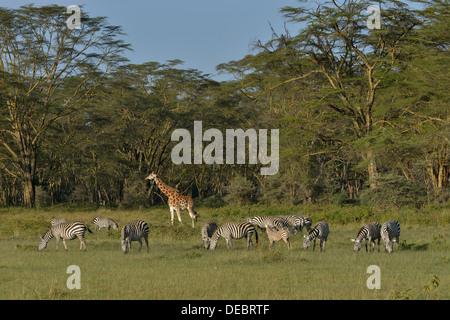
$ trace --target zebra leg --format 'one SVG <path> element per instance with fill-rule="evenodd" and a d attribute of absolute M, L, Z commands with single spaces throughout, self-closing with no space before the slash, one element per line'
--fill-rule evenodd
<path fill-rule="evenodd" d="M 288 249 L 291 249 L 291 247 L 289 239 L 286 240 L 286 241 Z"/>
<path fill-rule="evenodd" d="M 149 251 L 148 240 L 148 236 L 144 236 L 144 238 L 146 245 L 146 251 L 148 252 Z"/>
<path fill-rule="evenodd" d="M 227 248 L 229 249 L 233 249 L 232 245 L 232 241 L 231 236 L 230 238 L 226 238 Z"/>
<path fill-rule="evenodd" d="M 59 237 L 55 237 L 56 243 L 56 251 L 58 251 L 59 247 L 59 245 L 60 237 L 58 236 Z"/>
<path fill-rule="evenodd" d="M 142 239 L 140 239 L 138 240 L 139 244 L 139 252 L 141 252 L 142 244 Z"/>
<path fill-rule="evenodd" d="M 62 240 L 63 240 L 63 244 L 65 248 L 66 252 L 68 249 L 66 245 L 66 243 L 64 237 Z"/>
<path fill-rule="evenodd" d="M 315 251 L 316 238 L 314 238 L 313 243 L 313 251 Z M 321 242 L 320 241 L 320 243 L 321 243 Z"/>
<path fill-rule="evenodd" d="M 79 237 L 80 243 L 80 252 L 84 246 L 84 251 L 86 251 L 87 247 L 86 249 L 86 244 L 84 239 L 83 237 Z"/>
<path fill-rule="evenodd" d="M 325 252 L 325 250 L 327 238 L 324 238 L 323 241 L 323 252 Z"/>

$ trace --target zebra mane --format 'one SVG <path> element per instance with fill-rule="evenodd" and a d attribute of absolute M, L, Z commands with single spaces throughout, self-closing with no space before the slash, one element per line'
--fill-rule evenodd
<path fill-rule="evenodd" d="M 311 240 L 312 240 L 317 237 L 319 233 L 319 229 L 317 228 L 313 228 L 305 238 L 307 237 L 308 238 Z"/>
<path fill-rule="evenodd" d="M 40 238 L 46 241 L 48 241 L 54 237 L 53 233 L 52 228 L 50 229 Z"/>

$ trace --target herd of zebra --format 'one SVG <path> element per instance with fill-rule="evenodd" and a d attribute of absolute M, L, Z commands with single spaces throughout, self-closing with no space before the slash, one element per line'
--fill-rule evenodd
<path fill-rule="evenodd" d="M 77 221 L 73 222 L 68 222 L 67 220 L 54 218 L 51 222 L 52 227 L 39 239 L 42 239 L 37 249 L 40 251 L 46 248 L 48 242 L 54 237 L 56 240 L 56 250 L 58 250 L 60 238 L 62 239 L 66 251 L 68 249 L 64 240 L 71 240 L 77 238 L 80 240 L 80 250 L 86 250 L 86 246 L 84 238 L 86 231 L 92 232 L 84 222 Z M 148 252 L 148 242 L 149 226 L 144 220 L 136 220 L 125 225 L 121 231 L 121 245 L 122 249 L 125 254 L 129 252 L 131 248 L 131 241 L 139 241 L 139 251 L 142 249 L 142 238 L 144 238 Z M 97 216 L 93 221 L 96 230 L 100 231 L 101 228 L 105 228 L 109 231 L 111 227 L 115 230 L 119 229 L 118 224 L 110 218 Z"/>
<path fill-rule="evenodd" d="M 274 242 L 282 240 L 291 248 L 290 235 L 295 232 L 301 232 L 304 227 L 308 233 L 304 235 L 303 248 L 307 250 L 313 240 L 313 251 L 317 239 L 321 240 L 319 246 L 321 251 L 325 251 L 326 242 L 330 231 L 327 221 L 320 221 L 311 228 L 312 221 L 309 216 L 293 214 L 292 215 L 270 216 L 259 216 L 249 217 L 246 222 L 227 222 L 219 227 L 216 222 L 211 221 L 204 224 L 201 229 L 202 245 L 206 249 L 215 250 L 220 236 L 225 239 L 227 248 L 232 248 L 232 239 L 247 238 L 247 250 L 253 245 L 252 238 L 254 233 L 256 244 L 258 244 L 258 233 L 256 228 L 266 232 L 269 240 L 269 251 Z M 389 220 L 382 225 L 377 222 L 370 222 L 361 227 L 355 239 L 351 239 L 354 244 L 354 251 L 358 252 L 362 247 L 362 242 L 365 241 L 366 251 L 375 251 L 376 240 L 378 244 L 378 251 L 380 251 L 380 239 L 382 239 L 386 249 L 389 253 L 393 253 L 393 244 L 397 242 L 397 251 L 399 246 L 400 226 L 396 220 Z M 80 239 L 80 250 L 86 250 L 86 244 L 84 238 L 86 231 L 93 233 L 85 223 L 79 221 L 69 222 L 64 219 L 54 219 L 51 222 L 52 227 L 41 237 L 41 241 L 38 247 L 39 252 L 44 249 L 52 238 L 56 238 L 56 251 L 58 249 L 61 238 L 67 251 L 65 240 Z M 148 252 L 148 244 L 149 226 L 144 220 L 137 220 L 124 225 L 121 231 L 121 244 L 122 250 L 126 255 L 130 250 L 132 241 L 139 242 L 139 252 L 142 247 L 142 237 L 145 241 Z M 93 219 L 96 231 L 102 228 L 119 230 L 118 224 L 110 218 L 102 217 L 97 217 Z"/>
<path fill-rule="evenodd" d="M 330 231 L 328 223 L 324 221 L 320 221 L 311 228 L 312 222 L 311 217 L 303 215 L 293 214 L 292 215 L 270 216 L 259 216 L 249 217 L 246 222 L 227 222 L 219 227 L 216 222 L 211 221 L 204 224 L 201 230 L 202 238 L 202 244 L 205 249 L 216 250 L 218 240 L 221 236 L 225 239 L 227 248 L 232 248 L 232 239 L 236 239 L 247 238 L 247 249 L 253 244 L 251 239 L 253 234 L 255 235 L 256 244 L 258 244 L 258 235 L 256 227 L 267 233 L 269 241 L 269 250 L 275 241 L 283 240 L 286 243 L 288 248 L 292 248 L 288 237 L 295 231 L 300 232 L 305 227 L 308 233 L 304 235 L 303 245 L 303 249 L 307 249 L 313 240 L 313 250 L 315 250 L 316 239 L 320 240 L 319 246 L 321 251 L 325 251 L 326 242 Z M 380 251 L 380 239 L 383 239 L 386 249 L 389 253 L 393 253 L 393 243 L 397 243 L 397 251 L 399 246 L 400 226 L 396 220 L 389 220 L 382 225 L 377 222 L 370 222 L 361 227 L 357 235 L 356 239 L 351 239 L 354 244 L 354 251 L 357 252 L 361 249 L 363 240 L 365 242 L 366 252 L 375 250 L 375 242 L 378 241 L 378 251 Z M 368 243 L 370 247 L 368 250 Z"/>

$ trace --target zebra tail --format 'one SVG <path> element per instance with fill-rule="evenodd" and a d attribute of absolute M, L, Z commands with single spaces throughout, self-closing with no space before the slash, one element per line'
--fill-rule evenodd
<path fill-rule="evenodd" d="M 89 228 L 89 226 L 88 228 L 86 224 L 87 231 L 90 231 L 88 232 L 93 233 Z"/>
<path fill-rule="evenodd" d="M 255 237 L 256 245 L 258 245 L 258 234 L 255 227 Z"/>

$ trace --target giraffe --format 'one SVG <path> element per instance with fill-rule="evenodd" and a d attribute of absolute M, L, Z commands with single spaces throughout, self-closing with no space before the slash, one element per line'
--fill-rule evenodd
<path fill-rule="evenodd" d="M 194 211 L 194 202 L 191 196 L 185 196 L 181 194 L 175 189 L 166 185 L 156 174 L 152 172 L 144 180 L 154 180 L 159 189 L 168 197 L 168 203 L 170 208 L 171 218 L 171 222 L 173 226 L 174 220 L 174 209 L 177 213 L 177 216 L 180 223 L 182 224 L 182 222 L 180 214 L 180 210 L 187 209 L 191 218 L 192 222 L 192 226 L 194 229 L 194 224 L 198 216 L 197 212 Z"/>

